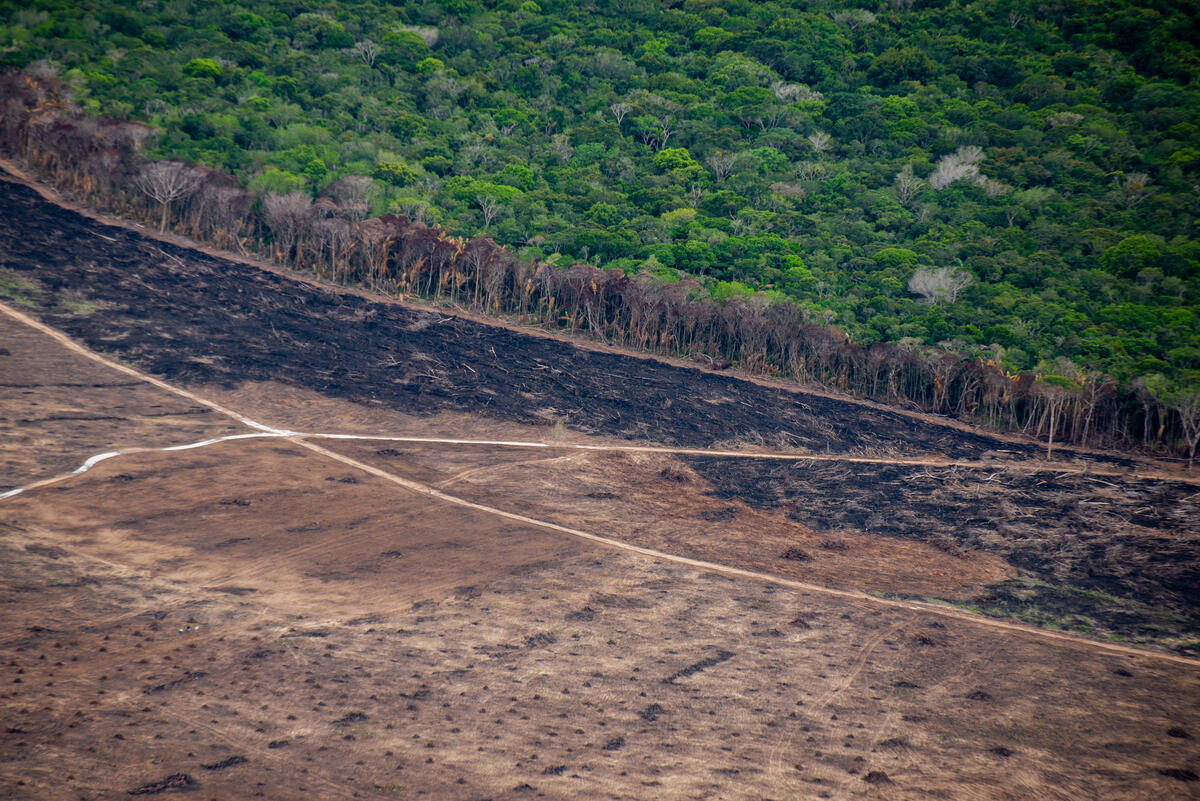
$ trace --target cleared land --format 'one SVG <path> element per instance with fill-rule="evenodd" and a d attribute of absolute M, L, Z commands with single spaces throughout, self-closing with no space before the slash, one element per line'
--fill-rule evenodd
<path fill-rule="evenodd" d="M 153 389 L 143 381 L 113 371 L 59 347 L 38 332 L 0 314 L 0 426 L 6 441 L 0 452 L 0 492 L 77 468 L 83 459 L 106 450 L 140 446 L 170 446 L 244 432 L 246 428 L 208 408 Z"/>
<path fill-rule="evenodd" d="M 0 501 L 0 795 L 32 799 L 77 799 L 196 791 L 195 798 L 524 798 L 1171 798 L 1200 796 L 1200 665 L 1147 653 L 1115 653 L 1085 640 L 1052 640 L 968 620 L 688 567 L 441 501 L 323 455 L 290 438 L 234 440 L 185 451 L 131 453 L 102 462 L 84 474 Z M 1059 522 L 1101 498 L 1137 520 L 1132 535 L 1100 514 L 1080 521 L 1123 547 L 1131 592 L 1167 592 L 1183 579 L 1146 555 L 1196 537 L 1185 483 L 1062 477 L 997 467 L 984 476 L 909 465 L 903 475 L 865 465 L 648 453 L 314 439 L 320 446 L 392 475 L 476 502 L 644 547 L 836 588 L 947 598 L 974 605 L 1032 575 L 1017 524 L 1066 551 L 1076 542 Z M 176 363 L 202 372 L 223 364 L 216 385 L 191 380 L 188 389 L 270 425 L 311 431 L 601 444 L 636 435 L 635 429 L 566 417 L 566 431 L 511 407 L 477 409 L 436 382 L 424 388 L 402 351 L 397 386 L 376 389 L 374 373 L 342 388 L 303 383 L 304 370 L 281 359 L 279 377 L 243 369 L 233 344 L 199 347 L 220 323 L 188 323 L 175 295 L 156 295 L 160 279 L 184 297 L 191 262 L 161 258 L 134 271 L 159 302 L 88 299 L 89 281 L 80 276 L 74 310 L 62 305 L 64 267 L 19 269 L 14 290 L 42 317 L 95 346 L 166 375 L 171 342 L 189 343 Z M 13 466 L 9 487 L 72 469 L 98 451 L 177 444 L 249 430 L 184 398 L 146 384 L 96 397 L 134 379 L 69 352 L 45 335 L 0 315 L 0 384 L 20 384 L 22 407 L 103 416 L 108 425 L 53 428 L 25 437 L 26 410 L 0 419 L 0 457 Z M 980 456 L 1012 445 L 895 415 L 919 431 L 887 447 L 914 454 Z M 678 383 L 675 404 L 699 398 L 712 380 L 735 385 L 747 404 L 784 403 L 789 393 L 652 363 Z M 550 350 L 564 365 L 582 353 L 552 340 L 507 332 L 502 365 L 527 385 L 547 372 L 525 361 L 522 342 Z M 662 441 L 704 445 L 736 437 L 717 414 L 670 433 L 685 412 L 655 415 Z M 304 312 L 241 318 L 244 352 L 255 353 L 278 320 L 300 341 Z M 538 386 L 552 408 L 591 408 L 581 384 L 569 375 Z M 609 389 L 636 401 L 665 379 L 655 371 L 643 390 L 635 377 L 648 363 L 603 354 L 629 376 Z M 225 283 L 230 298 L 243 278 L 213 266 L 196 283 Z M 881 412 L 840 403 L 837 420 L 868 421 Z M 466 388 L 486 396 L 508 392 L 498 376 Z M 424 314 L 353 298 L 380 316 Z M 1061 586 L 1086 588 L 1083 571 L 1054 573 Z M 778 428 L 822 439 L 795 414 Z M 834 434 L 831 451 L 856 452 L 862 441 Z M 1130 544 L 1148 530 L 1163 541 L 1141 553 Z M 0 248 L 9 270 L 17 266 L 11 237 Z M 146 306 L 176 311 L 178 330 Z M 270 275 L 280 297 L 301 289 Z M 1179 627 L 1150 640 L 1177 646 Z M 349 326 L 320 323 L 330 341 Z M 861 516 L 888 503 L 881 522 Z M 462 353 L 460 371 L 483 370 Z M 325 377 L 350 361 L 325 361 Z M 116 271 L 95 287 L 109 293 Z"/>

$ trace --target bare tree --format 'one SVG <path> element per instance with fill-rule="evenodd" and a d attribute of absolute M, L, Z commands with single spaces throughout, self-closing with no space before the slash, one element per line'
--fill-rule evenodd
<path fill-rule="evenodd" d="M 481 194 L 476 196 L 476 203 L 480 207 L 484 220 L 484 228 L 487 229 L 498 215 L 501 209 L 501 204 L 496 198 L 491 196 Z"/>
<path fill-rule="evenodd" d="M 194 229 L 196 237 L 206 237 L 223 247 L 241 247 L 241 241 L 238 236 L 250 211 L 254 199 L 253 195 L 237 186 L 231 177 L 226 181 L 219 173 L 212 173 L 191 198 L 190 205 L 195 218 Z"/>
<path fill-rule="evenodd" d="M 415 223 L 425 223 L 429 216 L 429 203 L 418 198 L 406 197 L 400 198 L 393 202 L 392 207 L 397 213 L 401 214 L 409 220 Z"/>
<path fill-rule="evenodd" d="M 1045 403 L 1045 410 L 1038 424 L 1039 433 L 1043 423 L 1048 422 L 1047 460 L 1051 459 L 1055 432 L 1058 425 L 1061 420 L 1061 410 L 1070 397 L 1070 392 L 1056 381 L 1060 377 L 1052 376 L 1048 377 L 1044 376 L 1035 383 L 1033 390 L 1035 395 Z"/>
<path fill-rule="evenodd" d="M 1085 119 L 1083 115 L 1074 112 L 1064 111 L 1048 115 L 1046 119 L 1048 124 L 1052 127 L 1072 127 L 1080 123 Z"/>
<path fill-rule="evenodd" d="M 934 304 L 944 301 L 955 303 L 960 292 L 975 280 L 971 274 L 956 267 L 943 267 L 934 269 L 918 268 L 908 282 L 908 291 L 922 296 L 920 302 Z"/>
<path fill-rule="evenodd" d="M 560 133 L 552 135 L 550 149 L 560 164 L 564 164 L 569 161 L 573 154 L 573 147 L 567 134 Z"/>
<path fill-rule="evenodd" d="M 803 200 L 807 195 L 807 191 L 802 185 L 786 182 L 774 182 L 769 187 L 771 191 L 793 200 Z"/>
<path fill-rule="evenodd" d="M 1200 388 L 1190 388 L 1171 393 L 1166 399 L 1169 407 L 1179 415 L 1184 430 L 1185 442 L 1188 448 L 1188 459 L 1187 466 L 1190 471 L 1193 464 L 1197 448 L 1200 444 Z"/>
<path fill-rule="evenodd" d="M 674 119 L 670 114 L 663 113 L 655 116 L 659 124 L 658 141 L 656 149 L 660 151 L 665 149 L 670 138 L 674 135 L 676 124 Z"/>
<path fill-rule="evenodd" d="M 908 164 L 895 176 L 894 183 L 898 199 L 902 206 L 908 207 L 925 181 L 914 175 L 912 165 Z"/>
<path fill-rule="evenodd" d="M 312 201 L 306 194 L 295 192 L 282 195 L 272 192 L 263 200 L 263 207 L 267 223 L 276 237 L 276 250 L 277 258 L 286 259 L 291 256 L 293 248 L 297 243 L 300 235 L 306 228 L 312 213 Z"/>
<path fill-rule="evenodd" d="M 379 46 L 369 39 L 364 39 L 354 44 L 351 50 L 357 56 L 370 68 L 374 67 L 379 51 Z"/>
<path fill-rule="evenodd" d="M 968 180 L 981 183 L 987 180 L 980 174 L 978 163 L 985 159 L 981 148 L 974 146 L 964 146 L 957 149 L 954 153 L 948 154 L 940 159 L 929 179 L 930 186 L 937 191 L 942 191 L 956 181 Z"/>
<path fill-rule="evenodd" d="M 322 277 L 320 250 L 325 251 L 329 268 L 329 276 L 336 282 L 339 278 L 339 267 L 342 255 L 347 243 L 351 241 L 353 232 L 352 224 L 345 219 L 333 216 L 313 221 L 311 228 L 318 252 L 313 266 L 318 278 Z"/>
<path fill-rule="evenodd" d="M 876 17 L 874 13 L 864 9 L 851 9 L 840 11 L 833 14 L 832 18 L 835 23 L 846 26 L 851 30 L 856 30 L 861 27 L 872 24 L 876 21 Z"/>
<path fill-rule="evenodd" d="M 369 209 L 370 201 L 378 192 L 378 187 L 370 177 L 359 175 L 348 175 L 336 181 L 325 188 L 324 193 L 336 200 L 346 217 L 357 222 L 365 218 Z"/>
<path fill-rule="evenodd" d="M 795 168 L 797 174 L 802 180 L 809 181 L 824 180 L 828 174 L 828 169 L 826 165 L 818 162 L 806 160 L 796 163 Z"/>
<path fill-rule="evenodd" d="M 712 170 L 717 181 L 723 181 L 729 176 L 737 159 L 737 155 L 718 151 L 708 156 L 706 162 Z"/>
<path fill-rule="evenodd" d="M 461 161 L 467 171 L 473 170 L 477 166 L 487 168 L 495 161 L 492 147 L 481 138 L 473 141 L 468 141 L 459 151 Z"/>
<path fill-rule="evenodd" d="M 161 205 L 160 232 L 165 230 L 170 204 L 191 194 L 200 184 L 202 177 L 200 173 L 182 163 L 173 161 L 163 161 L 154 163 L 144 168 L 135 179 L 135 183 L 143 192 Z"/>
<path fill-rule="evenodd" d="M 788 83 L 783 81 L 774 81 L 770 87 L 777 100 L 781 102 L 791 104 L 802 101 L 823 99 L 823 94 L 803 84 Z"/>
<path fill-rule="evenodd" d="M 632 105 L 622 102 L 610 104 L 609 110 L 617 121 L 619 128 L 622 124 L 624 119 L 633 109 Z"/>
<path fill-rule="evenodd" d="M 1012 187 L 1000 181 L 990 178 L 986 178 L 981 185 L 989 199 L 996 199 L 1007 195 L 1014 191 Z"/>
<path fill-rule="evenodd" d="M 818 131 L 806 137 L 815 152 L 819 154 L 823 153 L 829 150 L 832 144 L 832 138 L 829 134 Z"/>

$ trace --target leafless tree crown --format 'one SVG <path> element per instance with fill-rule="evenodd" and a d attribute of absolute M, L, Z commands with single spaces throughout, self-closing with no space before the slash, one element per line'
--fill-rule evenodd
<path fill-rule="evenodd" d="M 909 280 L 908 287 L 910 292 L 921 296 L 921 302 L 936 304 L 943 301 L 954 303 L 963 289 L 970 285 L 974 279 L 970 273 L 955 267 L 943 267 L 934 269 L 919 268 Z"/>

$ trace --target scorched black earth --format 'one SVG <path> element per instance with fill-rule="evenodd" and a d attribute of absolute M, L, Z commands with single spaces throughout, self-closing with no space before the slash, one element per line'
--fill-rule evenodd
<path fill-rule="evenodd" d="M 999 554 L 1019 571 L 1021 579 L 994 586 L 971 603 L 988 614 L 1013 615 L 1041 625 L 1065 625 L 1083 632 L 1174 643 L 1183 651 L 1200 652 L 1200 499 L 1194 484 L 1140 478 L 1020 471 L 811 461 L 769 461 L 686 455 L 685 461 L 714 487 L 713 495 L 765 508 L 784 508 L 791 518 L 818 531 L 854 530 L 881 536 L 927 540 L 953 553 L 979 549 Z"/>
<path fill-rule="evenodd" d="M 661 362 L 582 349 L 563 342 L 457 318 L 449 318 L 297 282 L 251 266 L 154 240 L 124 228 L 108 226 L 48 202 L 23 185 L 0 179 L 0 267 L 38 282 L 25 299 L 38 307 L 39 316 L 94 349 L 114 355 L 169 380 L 235 385 L 245 381 L 282 381 L 345 399 L 370 402 L 416 414 L 455 410 L 532 424 L 557 418 L 577 430 L 701 448 L 719 442 L 760 439 L 826 453 L 889 451 L 973 459 L 998 450 L 1014 456 L 1035 456 L 1037 448 L 922 422 L 910 417 L 812 395 L 803 395 Z M 80 314 L 80 308 L 99 308 L 103 313 Z"/>

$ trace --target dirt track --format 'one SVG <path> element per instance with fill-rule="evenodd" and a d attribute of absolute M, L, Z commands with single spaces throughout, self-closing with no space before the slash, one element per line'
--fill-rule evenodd
<path fill-rule="evenodd" d="M 970 598 L 975 609 L 1013 615 L 1044 625 L 1072 619 L 1081 631 L 1134 635 L 1148 642 L 1200 631 L 1200 557 L 1200 539 L 1193 530 L 1200 496 L 1189 483 L 1129 478 L 1118 484 L 1077 474 L 1042 477 L 1009 473 L 954 465 L 943 475 L 930 472 L 927 459 L 918 471 L 910 464 L 854 459 L 856 474 L 866 468 L 888 476 L 859 482 L 845 466 L 799 461 L 781 464 L 784 454 L 759 456 L 652 447 L 569 443 L 563 448 L 683 455 L 709 483 L 708 495 L 770 508 L 787 501 L 790 516 L 823 531 L 843 531 L 835 546 L 817 536 L 818 564 L 804 564 L 803 576 L 826 586 L 881 591 L 908 597 Z M 814 549 L 802 550 L 761 530 L 751 530 L 739 546 L 715 548 L 688 535 L 651 538 L 624 535 L 620 545 L 712 567 L 715 562 L 762 576 L 797 577 L 790 563 L 763 549 L 793 550 L 809 563 Z M 270 428 L 220 404 L 147 376 L 144 381 L 259 430 Z M 8 307 L 2 311 L 87 356 L 135 378 L 141 373 L 90 353 L 56 332 Z M 571 522 L 575 509 L 563 518 L 561 501 L 531 508 L 537 519 L 517 516 L 587 538 L 595 536 L 551 521 Z M 947 544 L 920 554 L 880 548 L 876 534 Z M 1114 504 L 1137 511 L 1135 520 L 1150 532 L 1121 537 L 1130 518 L 1084 511 Z M 510 507 L 528 485 L 518 485 L 480 499 Z M 354 465 L 431 494 L 437 491 L 355 459 Z M 979 557 L 994 550 L 1026 572 L 1021 578 Z M 935 566 L 934 579 L 904 572 L 907 565 Z M 697 513 L 692 491 L 686 506 L 670 513 L 672 519 Z M 1087 500 L 1093 482 L 1126 491 L 1125 498 L 1107 489 Z M 553 484 L 538 488 L 547 497 L 561 499 L 569 495 Z M 494 441 L 500 447 L 548 447 L 546 443 Z M 1012 536 L 997 538 L 992 532 L 1011 518 Z M 1028 522 L 1041 518 L 1039 537 L 1024 536 Z M 331 458 L 346 459 L 347 455 L 305 443 Z M 612 506 L 619 494 L 601 493 L 601 506 Z M 438 443 L 438 439 L 395 437 L 392 441 Z M 1155 526 L 1186 533 L 1154 537 Z M 614 476 L 591 476 L 605 487 L 614 484 Z M 904 508 L 903 514 L 884 517 L 881 508 Z M 1042 513 L 1057 507 L 1059 512 L 1052 522 Z M 639 505 L 644 507 L 649 497 L 635 490 Z M 322 434 L 327 437 L 357 440 L 355 435 Z M 462 504 L 471 502 L 442 494 L 443 499 Z M 1091 536 L 1079 536 L 1080 526 L 1091 529 Z M 463 440 L 441 440 L 445 444 L 471 444 Z M 855 530 L 869 535 L 851 542 Z M 836 558 L 843 551 L 851 551 L 849 560 Z M 379 462 L 368 448 L 367 461 Z"/>
<path fill-rule="evenodd" d="M 80 455 L 89 456 L 115 446 L 119 448 L 143 443 L 166 446 L 242 432 L 245 428 L 206 407 L 175 396 L 156 393 L 141 378 L 117 373 L 57 348 L 47 348 L 45 336 L 0 314 L 0 384 L 0 425 L 8 441 L 0 453 L 0 492 L 79 467 Z"/>

